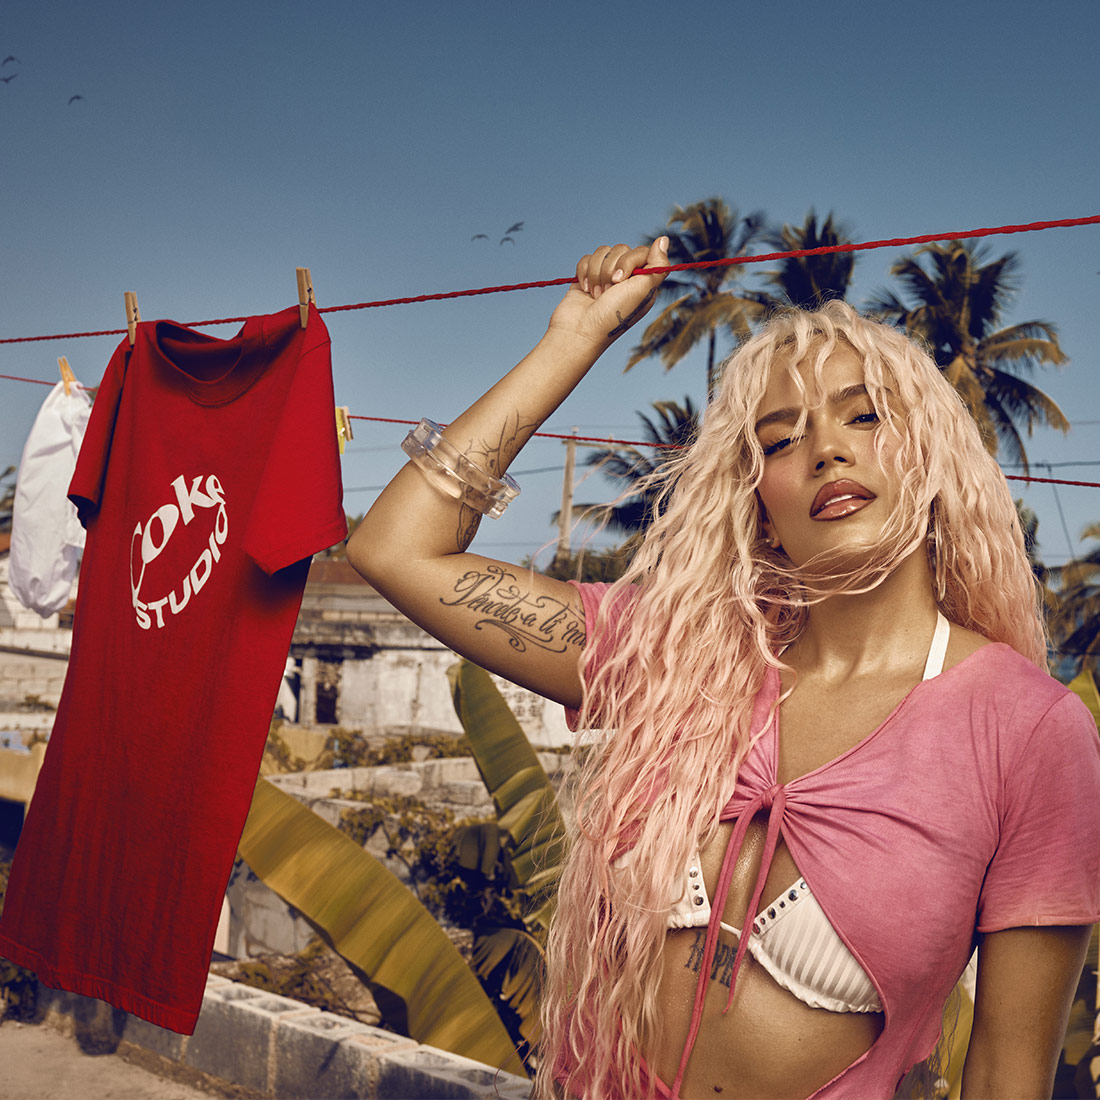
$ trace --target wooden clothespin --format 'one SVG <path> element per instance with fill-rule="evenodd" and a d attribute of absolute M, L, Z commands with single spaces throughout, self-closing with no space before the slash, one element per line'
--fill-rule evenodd
<path fill-rule="evenodd" d="M 353 438 L 349 407 L 345 406 L 336 406 L 335 410 L 338 445 L 340 454 L 344 453 L 346 442 Z"/>
<path fill-rule="evenodd" d="M 58 364 L 62 380 L 64 384 L 64 390 L 67 397 L 71 394 L 71 386 L 77 381 L 66 357 L 63 356 L 58 358 Z"/>
<path fill-rule="evenodd" d="M 305 329 L 308 323 L 309 303 L 316 303 L 309 267 L 298 267 L 296 270 L 301 327 Z"/>
<path fill-rule="evenodd" d="M 141 319 L 136 296 L 136 293 L 128 291 L 125 294 L 125 303 L 129 342 L 131 346 L 135 343 L 137 325 Z"/>

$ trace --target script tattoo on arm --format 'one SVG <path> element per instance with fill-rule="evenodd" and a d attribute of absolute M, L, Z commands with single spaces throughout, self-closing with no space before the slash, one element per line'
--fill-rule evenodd
<path fill-rule="evenodd" d="M 524 653 L 530 645 L 551 653 L 565 653 L 571 648 L 582 648 L 585 642 L 585 626 L 583 610 L 547 596 L 532 596 L 530 589 L 519 584 L 517 576 L 497 565 L 487 565 L 482 569 L 469 571 L 459 579 L 451 596 L 439 598 L 444 606 L 466 608 L 478 616 L 475 629 L 499 629 L 507 635 L 509 646 Z"/>
<path fill-rule="evenodd" d="M 517 410 L 507 417 L 501 427 L 496 443 L 480 442 L 471 443 L 467 452 L 470 458 L 494 475 L 499 476 L 538 427 L 540 420 L 525 421 Z M 460 551 L 467 550 L 479 527 L 482 514 L 462 502 L 456 534 L 456 542 Z"/>
<path fill-rule="evenodd" d="M 619 324 L 607 333 L 608 338 L 615 338 L 628 330 L 640 316 L 646 312 L 658 293 L 658 288 L 654 287 L 630 314 L 625 318 L 616 310 L 616 315 Z"/>

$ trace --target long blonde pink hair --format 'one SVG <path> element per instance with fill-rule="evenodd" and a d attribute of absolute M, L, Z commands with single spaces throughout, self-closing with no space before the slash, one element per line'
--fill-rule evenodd
<path fill-rule="evenodd" d="M 568 1097 L 644 1096 L 648 1091 L 638 1058 L 662 1026 L 658 993 L 668 913 L 691 853 L 713 837 L 741 762 L 761 730 L 751 728 L 754 699 L 778 652 L 800 634 L 813 603 L 839 591 L 863 591 L 879 583 L 904 556 L 927 547 L 937 602 L 949 620 L 1013 648 L 1045 669 L 1046 641 L 1037 590 L 1011 494 L 965 406 L 928 355 L 901 332 L 861 317 L 843 302 L 830 302 L 817 312 L 793 310 L 776 315 L 730 359 L 696 442 L 669 463 L 661 508 L 632 564 L 605 601 L 587 644 L 582 725 L 612 731 L 598 748 L 583 753 L 575 781 L 576 819 L 549 940 L 538 1095 L 555 1095 L 555 1078 Z M 893 462 L 901 492 L 878 545 L 855 568 L 845 565 L 825 580 L 817 567 L 812 582 L 763 539 L 757 496 L 765 458 L 753 427 L 772 371 L 787 370 L 812 405 L 825 362 L 840 347 L 862 358 L 867 389 L 881 422 L 875 443 L 880 455 L 889 432 L 897 444 Z M 607 608 L 628 606 L 609 641 Z M 611 862 L 627 848 L 634 849 L 628 866 L 611 874 Z M 808 387 L 797 366 L 815 381 Z"/>

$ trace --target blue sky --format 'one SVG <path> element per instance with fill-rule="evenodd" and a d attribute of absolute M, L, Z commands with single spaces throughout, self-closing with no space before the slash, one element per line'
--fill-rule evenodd
<path fill-rule="evenodd" d="M 276 311 L 296 301 L 294 266 L 309 265 L 321 306 L 569 275 L 579 255 L 601 241 L 634 240 L 663 226 L 672 208 L 717 194 L 743 212 L 762 208 L 778 224 L 832 211 L 862 240 L 1100 213 L 1095 43 L 1100 39 L 1100 2 L 894 3 L 458 3 L 70 3 L 5 4 L 0 20 L 0 76 L 19 75 L 0 89 L 0 337 L 120 327 L 124 290 L 136 291 L 144 317 L 185 320 Z M 540 335 L 559 292 L 541 290 L 329 315 L 337 399 L 358 415 L 447 421 L 511 366 Z M 1045 319 L 1057 324 L 1071 365 L 1037 378 L 1075 424 L 1069 437 L 1041 431 L 1027 446 L 1033 462 L 1056 464 L 1055 476 L 1100 482 L 1100 421 L 1100 226 L 992 239 L 991 252 L 1018 251 L 1024 277 L 1007 321 Z M 633 437 L 639 411 L 657 399 L 704 396 L 703 359 L 695 355 L 667 374 L 653 361 L 622 374 L 628 343 L 612 350 L 546 428 Z M 525 493 L 501 520 L 484 524 L 475 549 L 513 560 L 550 542 L 561 490 L 560 468 L 562 444 L 534 441 L 514 465 Z M 1100 520 L 1100 489 L 1032 487 L 1019 491 L 1040 516 L 1040 550 L 1050 564 L 1064 562 L 1086 525 Z M 347 511 L 361 513 L 400 463 L 401 428 L 358 423 L 343 465 Z M 62 354 L 86 384 L 96 384 L 118 338 L 0 345 L 0 372 L 53 380 Z M 0 465 L 16 464 L 45 387 L 0 381 Z M 857 260 L 855 303 L 885 284 L 897 252 L 887 249 Z M 601 499 L 609 488 L 599 481 L 578 489 L 578 500 Z M 497 243 L 505 227 L 523 220 L 515 245 Z"/>

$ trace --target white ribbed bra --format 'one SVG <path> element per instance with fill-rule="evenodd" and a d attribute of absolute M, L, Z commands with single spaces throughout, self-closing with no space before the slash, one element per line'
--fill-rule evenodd
<path fill-rule="evenodd" d="M 882 1005 L 873 983 L 836 932 L 805 880 L 800 879 L 758 913 L 751 930 L 747 950 L 780 986 L 810 1006 L 838 1012 L 882 1012 Z M 670 913 L 668 928 L 677 929 L 708 926 L 712 909 L 702 875 L 699 853 L 695 853 L 686 872 L 683 893 Z M 931 679 L 942 671 L 951 627 L 940 612 L 921 680 Z M 739 938 L 742 931 L 724 922 L 719 926 Z"/>

